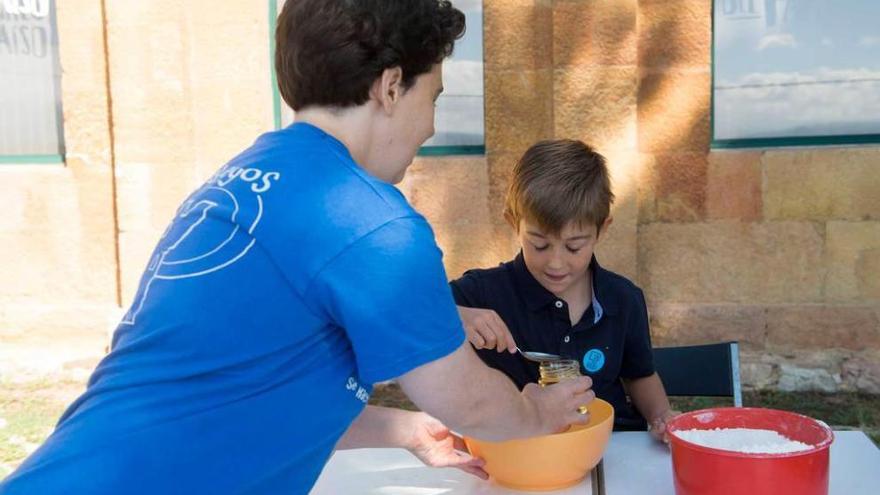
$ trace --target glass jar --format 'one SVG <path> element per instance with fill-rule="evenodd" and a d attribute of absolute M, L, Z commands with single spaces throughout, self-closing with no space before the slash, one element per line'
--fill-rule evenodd
<path fill-rule="evenodd" d="M 575 360 L 564 359 L 562 360 L 541 362 L 539 368 L 539 385 L 544 386 L 554 384 L 566 379 L 576 378 L 581 376 L 579 362 Z"/>
<path fill-rule="evenodd" d="M 577 360 L 563 359 L 562 360 L 541 362 L 539 366 L 539 385 L 543 387 L 568 379 L 576 378 L 582 376 L 580 372 L 580 364 Z M 580 406 L 578 410 L 581 414 L 587 414 L 588 406 Z"/>

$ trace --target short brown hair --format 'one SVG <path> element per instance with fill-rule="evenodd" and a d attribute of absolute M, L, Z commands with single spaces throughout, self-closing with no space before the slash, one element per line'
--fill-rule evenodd
<path fill-rule="evenodd" d="M 559 234 L 565 225 L 572 221 L 581 224 L 595 223 L 600 230 L 609 215 L 614 196 L 611 190 L 610 180 L 605 158 L 583 142 L 575 140 L 562 139 L 538 142 L 527 150 L 515 167 L 513 177 L 507 193 L 504 215 L 508 222 L 517 230 L 522 219 L 534 220 L 546 233 Z"/>
<path fill-rule="evenodd" d="M 275 68 L 281 95 L 290 107 L 296 110 L 315 105 L 341 108 L 363 104 L 368 100 L 370 87 L 386 68 L 402 68 L 404 88 L 409 88 L 417 76 L 426 73 L 452 53 L 455 40 L 464 35 L 465 15 L 446 0 L 287 0 L 279 16 L 275 35 L 276 39 Z"/>

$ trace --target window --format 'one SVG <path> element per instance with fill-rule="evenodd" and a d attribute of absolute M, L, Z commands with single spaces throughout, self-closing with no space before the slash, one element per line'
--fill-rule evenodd
<path fill-rule="evenodd" d="M 61 161 L 63 150 L 60 80 L 61 72 L 58 59 L 58 43 L 54 4 L 49 0 L 1 0 L 0 5 L 0 109 L 0 163 L 56 163 Z"/>
<path fill-rule="evenodd" d="M 454 54 L 444 62 L 444 92 L 438 99 L 435 120 L 435 135 L 427 141 L 420 151 L 420 155 L 483 154 L 484 150 L 483 61 L 483 33 L 482 0 L 457 0 L 454 5 L 465 13 L 467 29 L 464 37 L 456 42 Z M 273 91 L 275 124 L 276 128 L 289 125 L 293 120 L 293 111 L 280 99 L 273 69 Z M 274 67 L 274 31 L 277 14 L 283 6 L 284 0 L 269 0 L 270 30 L 271 62 Z"/>
<path fill-rule="evenodd" d="M 466 14 L 466 32 L 462 39 L 456 42 L 454 54 L 444 64 L 444 91 L 438 99 L 435 120 L 435 135 L 425 143 L 420 154 L 484 154 L 483 53 L 483 29 L 482 0 L 458 0 L 453 4 Z"/>
<path fill-rule="evenodd" d="M 713 104 L 713 146 L 719 147 L 880 142 L 880 3 L 875 0 L 714 0 Z"/>

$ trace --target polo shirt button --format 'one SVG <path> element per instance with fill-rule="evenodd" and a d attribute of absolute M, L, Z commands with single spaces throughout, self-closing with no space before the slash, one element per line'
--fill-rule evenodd
<path fill-rule="evenodd" d="M 562 308 L 564 304 L 562 301 L 558 300 L 555 303 L 556 308 Z"/>
<path fill-rule="evenodd" d="M 570 338 L 567 334 L 564 338 L 564 342 L 567 343 L 570 341 Z"/>

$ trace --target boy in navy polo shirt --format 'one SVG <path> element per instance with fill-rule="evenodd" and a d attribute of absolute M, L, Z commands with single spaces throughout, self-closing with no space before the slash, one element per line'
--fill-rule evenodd
<path fill-rule="evenodd" d="M 522 249 L 516 258 L 495 268 L 470 270 L 450 284 L 469 339 L 484 363 L 503 372 L 520 388 L 539 379 L 539 364 L 527 360 L 514 351 L 516 345 L 525 350 L 555 354 L 580 361 L 581 373 L 591 377 L 596 395 L 614 405 L 616 430 L 643 430 L 647 426 L 656 438 L 664 439 L 666 421 L 673 415 L 661 381 L 654 370 L 645 299 L 641 290 L 626 278 L 602 268 L 594 257 L 594 249 L 612 221 L 609 214 L 613 196 L 604 158 L 582 142 L 569 140 L 541 141 L 528 150 L 516 166 L 506 200 L 505 218 L 517 232 Z"/>

